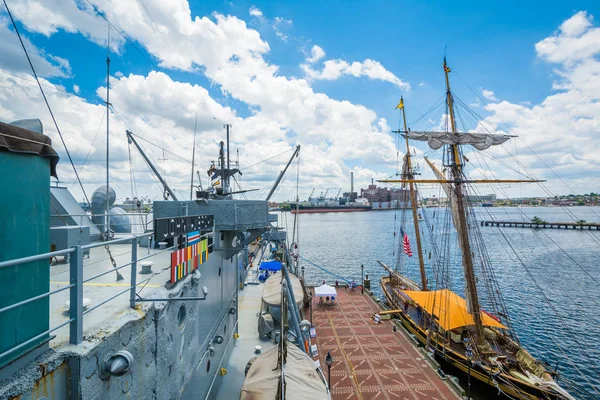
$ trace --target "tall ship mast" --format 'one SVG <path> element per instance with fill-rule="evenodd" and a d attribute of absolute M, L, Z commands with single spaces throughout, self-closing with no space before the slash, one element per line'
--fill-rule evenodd
<path fill-rule="evenodd" d="M 502 134 L 457 132 L 454 110 L 454 99 L 450 86 L 449 75 L 451 71 L 444 58 L 443 66 L 445 79 L 447 113 L 449 121 L 447 132 L 418 132 L 409 130 L 406 124 L 403 97 L 398 105 L 404 118 L 404 130 L 400 132 L 406 140 L 407 149 L 401 179 L 387 180 L 382 182 L 408 184 L 410 189 L 411 205 L 419 261 L 420 285 L 401 273 L 380 262 L 389 274 L 381 278 L 381 287 L 390 306 L 397 312 L 404 327 L 444 364 L 455 368 L 468 375 L 468 379 L 475 378 L 489 388 L 490 393 L 499 391 L 510 398 L 527 399 L 574 399 L 556 381 L 556 372 L 526 351 L 518 341 L 499 290 L 482 240 L 477 240 L 478 224 L 467 202 L 468 189 L 472 184 L 539 182 L 534 180 L 470 180 L 465 173 L 466 158 L 463 154 L 463 146 L 468 145 L 478 152 L 507 141 L 513 136 Z M 450 289 L 450 282 L 439 270 L 441 265 L 450 263 L 449 252 L 439 251 L 429 266 L 436 274 L 435 290 L 428 285 L 417 212 L 416 188 L 419 183 L 440 184 L 448 197 L 451 218 L 461 255 L 461 263 L 465 289 L 464 298 Z M 436 179 L 416 179 L 412 172 L 409 140 L 426 141 L 432 150 L 442 149 L 444 171 L 439 171 L 427 157 L 427 164 L 432 168 Z M 398 239 L 398 253 L 412 256 L 407 237 Z M 483 280 L 488 291 L 485 296 L 492 311 L 484 310 L 478 280 Z"/>

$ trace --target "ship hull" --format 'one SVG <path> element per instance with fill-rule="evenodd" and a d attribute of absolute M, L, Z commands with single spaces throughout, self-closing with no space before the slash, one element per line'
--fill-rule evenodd
<path fill-rule="evenodd" d="M 433 339 L 430 339 L 430 347 L 435 350 L 436 360 L 443 365 L 452 367 L 462 372 L 465 378 L 469 375 L 484 385 L 481 385 L 490 395 L 497 396 L 499 393 L 498 389 L 510 396 L 520 399 L 548 399 L 563 400 L 565 397 L 549 392 L 541 390 L 537 387 L 515 379 L 511 376 L 503 373 L 499 376 L 505 381 L 511 382 L 506 384 L 495 381 L 491 378 L 491 372 L 478 365 L 473 364 L 470 368 L 465 356 L 456 352 L 449 347 Z M 428 335 L 426 331 L 416 323 L 412 319 L 409 315 L 401 311 L 404 307 L 391 292 L 391 284 L 389 276 L 383 276 L 379 282 L 386 299 L 392 308 L 400 310 L 397 314 L 404 328 L 417 339 L 420 344 L 427 348 Z"/>
<path fill-rule="evenodd" d="M 372 209 L 369 207 L 316 207 L 314 208 L 306 208 L 292 209 L 291 212 L 293 214 L 323 213 L 346 212 L 352 212 L 369 211 Z"/>

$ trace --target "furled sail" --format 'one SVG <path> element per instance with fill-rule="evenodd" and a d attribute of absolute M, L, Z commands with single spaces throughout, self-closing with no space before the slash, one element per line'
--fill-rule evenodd
<path fill-rule="evenodd" d="M 440 148 L 445 144 L 451 145 L 455 144 L 462 145 L 470 145 L 479 150 L 484 150 L 494 145 L 498 145 L 503 143 L 516 136 L 511 135 L 501 134 L 473 133 L 432 132 L 423 132 L 409 131 L 403 135 L 403 136 L 413 140 L 423 141 L 427 141 L 430 148 L 436 150 Z"/>

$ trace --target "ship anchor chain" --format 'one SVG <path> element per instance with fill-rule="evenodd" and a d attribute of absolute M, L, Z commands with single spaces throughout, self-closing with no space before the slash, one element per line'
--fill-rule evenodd
<path fill-rule="evenodd" d="M 124 278 L 117 269 L 116 261 L 112 255 L 109 245 L 108 244 L 104 246 L 107 251 L 108 255 L 109 255 L 110 261 L 112 265 L 115 270 L 117 275 L 117 279 L 115 280 L 119 281 L 124 280 Z"/>

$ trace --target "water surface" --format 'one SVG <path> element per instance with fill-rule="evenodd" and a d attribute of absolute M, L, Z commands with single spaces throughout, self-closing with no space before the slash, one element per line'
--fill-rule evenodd
<path fill-rule="evenodd" d="M 516 332 L 523 346 L 535 356 L 558 368 L 562 375 L 560 381 L 577 398 L 600 399 L 600 349 L 597 343 L 600 337 L 600 231 L 480 227 L 481 238 L 485 245 Z M 361 264 L 369 276 L 374 294 L 383 298 L 379 283 L 383 270 L 376 262 L 380 260 L 391 266 L 396 265 L 394 231 L 398 229 L 403 217 L 401 211 L 388 210 L 349 213 L 305 214 L 300 215 L 300 254 L 308 259 L 346 279 L 361 281 Z M 425 253 L 434 252 L 444 240 L 450 244 L 444 258 L 449 270 L 450 284 L 458 294 L 465 288 L 455 232 L 451 228 L 448 212 L 440 209 L 425 209 L 423 225 Z M 537 216 L 549 222 L 571 222 L 581 219 L 591 222 L 600 222 L 600 207 L 532 208 L 474 208 L 479 220 L 487 219 L 525 221 Z M 419 282 L 418 264 L 412 224 L 407 221 L 403 226 L 412 241 L 413 258 L 403 256 L 400 269 Z M 333 283 L 337 278 L 303 262 L 306 277 L 309 282 L 327 281 Z M 278 223 L 291 231 L 292 216 L 284 212 Z M 428 267 L 430 284 L 434 285 L 434 275 Z"/>

